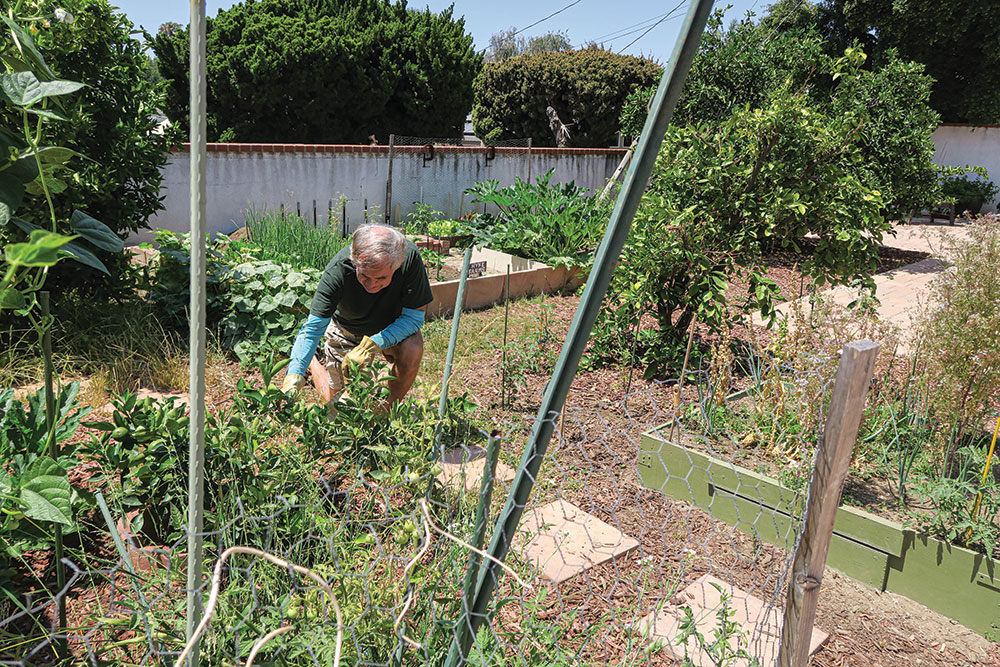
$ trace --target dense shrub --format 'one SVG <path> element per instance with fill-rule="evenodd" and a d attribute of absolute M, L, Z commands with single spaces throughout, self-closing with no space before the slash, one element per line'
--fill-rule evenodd
<path fill-rule="evenodd" d="M 462 20 L 454 18 L 450 8 L 440 13 L 414 10 L 387 0 L 355 0 L 348 2 L 290 2 L 265 0 L 238 4 L 207 21 L 208 131 L 209 141 L 295 141 L 325 143 L 366 143 L 372 133 L 386 142 L 389 133 L 429 136 L 460 136 L 472 101 L 472 82 L 482 63 Z M 163 31 L 153 40 L 160 71 L 168 83 L 167 115 L 176 123 L 186 125 L 188 101 L 187 70 L 188 30 Z"/>
<path fill-rule="evenodd" d="M 748 18 L 724 29 L 719 13 L 711 21 L 691 69 L 673 119 L 677 124 L 720 122 L 742 108 L 761 108 L 778 88 L 807 91 L 806 106 L 826 115 L 849 115 L 858 119 L 859 168 L 869 173 L 884 198 L 887 214 L 903 215 L 940 199 L 936 168 L 932 162 L 934 146 L 931 136 L 938 124 L 938 116 L 928 105 L 933 80 L 924 73 L 922 65 L 899 59 L 895 52 L 884 53 L 876 66 L 857 67 L 848 75 L 835 77 L 831 74 L 844 54 L 826 55 L 823 37 L 814 29 L 777 31 L 768 23 L 755 23 Z M 645 121 L 647 105 L 653 88 L 636 90 L 627 100 L 620 119 L 623 135 L 638 136 Z"/>
<path fill-rule="evenodd" d="M 763 109 L 742 109 L 720 124 L 701 124 L 669 128 L 650 183 L 638 211 L 606 304 L 595 332 L 594 355 L 644 362 L 652 374 L 671 362 L 695 316 L 714 330 L 732 319 L 731 307 L 772 316 L 778 288 L 765 274 L 758 261 L 775 246 L 800 252 L 806 235 L 816 235 L 815 247 L 803 259 L 800 269 L 819 284 L 855 282 L 871 287 L 881 236 L 891 228 L 882 214 L 885 205 L 874 181 L 857 165 L 862 160 L 857 131 L 862 120 L 852 115 L 828 116 L 813 110 L 805 93 L 779 88 Z M 749 287 L 739 303 L 729 303 L 729 281 L 738 274 L 746 275 Z M 655 319 L 657 327 L 633 331 L 646 312 Z M 858 66 L 859 54 L 838 73 L 847 77 Z"/>
<path fill-rule="evenodd" d="M 618 130 L 618 119 L 625 99 L 635 88 L 653 85 L 660 78 L 661 68 L 651 61 L 595 48 L 581 50 L 525 55 L 487 64 L 475 82 L 475 102 L 472 113 L 476 134 L 488 143 L 505 139 L 530 137 L 536 146 L 554 146 L 555 142 L 546 117 L 546 107 L 552 106 L 570 130 L 572 147 L 599 147 L 613 144 Z"/>
<path fill-rule="evenodd" d="M 168 138 L 153 132 L 157 123 L 152 117 L 161 101 L 161 94 L 147 78 L 147 58 L 140 43 L 133 36 L 133 25 L 106 0 L 46 0 L 36 3 L 28 31 L 56 78 L 82 82 L 86 87 L 52 107 L 70 121 L 47 124 L 48 143 L 69 148 L 81 155 L 72 159 L 73 174 L 53 170 L 53 203 L 57 219 L 68 220 L 75 209 L 83 210 L 103 222 L 121 236 L 145 226 L 149 217 L 162 208 L 160 199 L 161 167 L 166 163 Z M 36 192 L 25 201 L 19 216 L 43 227 L 51 217 L 45 198 Z M 22 125 L 20 114 L 4 108 L 0 113 L 0 126 L 19 129 Z M 81 271 L 73 264 L 58 267 L 50 283 L 80 281 L 80 274 L 65 275 L 64 270 Z M 14 40 L 6 38 L 1 49 L 5 59 L 19 55 Z"/>

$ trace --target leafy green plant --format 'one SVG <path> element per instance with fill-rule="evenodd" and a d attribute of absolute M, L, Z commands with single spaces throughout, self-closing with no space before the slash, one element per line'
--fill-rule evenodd
<path fill-rule="evenodd" d="M 826 115 L 811 108 L 806 91 L 781 88 L 759 109 L 741 109 L 720 123 L 672 128 L 668 131 L 649 186 L 638 211 L 606 304 L 595 327 L 595 352 L 609 359 L 637 359 L 650 375 L 665 371 L 682 350 L 694 318 L 716 332 L 731 324 L 739 312 L 759 311 L 763 317 L 773 317 L 780 290 L 762 267 L 761 258 L 776 247 L 804 253 L 800 269 L 818 284 L 855 282 L 872 289 L 871 273 L 878 263 L 878 239 L 891 228 L 883 215 L 882 193 L 858 170 L 860 118 L 849 114 Z M 856 50 L 831 66 L 830 75 L 853 76 L 865 59 Z M 745 275 L 747 287 L 737 298 L 728 293 L 731 278 Z M 646 314 L 655 319 L 656 327 L 635 327 Z"/>
<path fill-rule="evenodd" d="M 351 243 L 351 236 L 343 237 L 337 225 L 311 226 L 299 215 L 282 212 L 278 213 L 268 209 L 260 210 L 251 208 L 247 213 L 246 222 L 247 239 L 231 242 L 225 246 L 225 256 L 230 263 L 236 264 L 248 258 L 284 263 L 299 268 L 312 268 L 322 272 L 333 257 L 342 249 Z"/>
<path fill-rule="evenodd" d="M 128 18 L 105 0 L 40 0 L 36 2 L 4 3 L 4 40 L 0 47 L 8 77 L 35 77 L 45 98 L 24 107 L 31 116 L 28 124 L 15 104 L 0 105 L 0 127 L 4 127 L 0 171 L 11 177 L 30 174 L 21 166 L 4 169 L 9 154 L 16 159 L 35 150 L 22 130 L 30 126 L 33 140 L 41 129 L 51 146 L 38 151 L 38 167 L 42 170 L 48 192 L 43 192 L 40 181 L 26 185 L 20 217 L 30 224 L 62 233 L 79 233 L 82 252 L 73 252 L 78 262 L 50 270 L 50 287 L 59 292 L 82 289 L 101 298 L 120 295 L 119 274 L 128 265 L 118 237 L 146 226 L 147 219 L 163 207 L 160 198 L 161 168 L 167 161 L 173 131 L 155 132 L 157 121 L 151 111 L 162 105 L 159 87 L 146 80 L 147 58 Z M 88 238 L 71 219 L 83 210 L 106 225 L 99 236 Z M 19 239 L 19 233 L 0 219 L 0 242 Z M 72 95 L 51 96 L 56 88 L 67 92 L 68 80 L 78 82 Z"/>
<path fill-rule="evenodd" d="M 409 235 L 429 235 L 431 225 L 434 224 L 442 218 L 443 214 L 435 209 L 431 206 L 420 202 L 414 202 L 414 210 L 407 215 L 402 225 L 404 232 Z"/>
<path fill-rule="evenodd" d="M 222 345 L 233 350 L 244 363 L 260 362 L 273 349 L 289 349 L 302 317 L 307 313 L 322 271 L 311 267 L 296 268 L 268 260 L 244 260 L 232 265 L 216 242 L 207 252 L 207 319 L 210 326 L 218 328 Z M 162 305 L 167 315 L 179 324 L 184 322 L 189 301 L 190 239 L 162 229 L 156 236 L 161 249 L 148 289 L 149 297 Z"/>
<path fill-rule="evenodd" d="M 1000 487 L 993 474 L 987 474 L 984 481 L 981 476 L 986 462 L 986 452 L 981 442 L 959 448 L 954 455 L 956 464 L 953 475 L 943 475 L 917 480 L 913 483 L 914 495 L 931 505 L 930 510 L 911 507 L 907 512 L 909 516 L 908 525 L 918 530 L 951 543 L 962 545 L 990 556 L 996 556 L 997 539 L 1000 534 Z M 981 501 L 977 512 L 973 513 L 977 494 L 981 494 Z"/>
<path fill-rule="evenodd" d="M 261 260 L 240 263 L 233 267 L 227 279 L 227 311 L 219 323 L 223 345 L 232 348 L 242 360 L 250 359 L 255 345 L 276 346 L 289 349 L 301 319 L 308 313 L 312 298 L 321 276 L 321 271 L 313 268 L 295 269 L 288 265 Z"/>
<path fill-rule="evenodd" d="M 697 628 L 698 620 L 689 606 L 682 606 L 680 610 L 682 615 L 678 628 L 679 632 L 671 644 L 683 646 L 684 656 L 680 664 L 684 667 L 696 667 L 695 659 L 699 653 L 704 653 L 715 667 L 734 667 L 738 664 L 745 664 L 749 667 L 759 667 L 760 661 L 747 651 L 747 633 L 733 617 L 735 610 L 730 605 L 731 593 L 716 583 L 710 582 L 720 595 L 720 603 L 716 612 L 716 625 L 711 638 L 706 638 Z M 692 639 L 694 643 L 693 651 L 687 646 Z"/>
<path fill-rule="evenodd" d="M 957 203 L 959 209 L 970 208 L 978 208 L 977 204 L 987 203 L 993 200 L 1000 192 L 1000 188 L 985 175 L 985 170 L 981 170 L 982 178 L 971 178 L 965 175 L 955 175 L 942 179 L 942 192 L 944 200 Z"/>
<path fill-rule="evenodd" d="M 18 557 L 26 550 L 50 547 L 52 542 L 51 527 L 60 523 L 65 535 L 77 531 L 76 518 L 81 510 L 92 505 L 91 495 L 70 483 L 66 472 L 78 464 L 74 446 L 63 445 L 57 459 L 50 458 L 48 446 L 50 435 L 46 411 L 46 394 L 44 388 L 27 396 L 25 404 L 16 399 L 12 389 L 0 390 L 0 461 L 6 462 L 7 467 L 0 467 L 0 539 L 5 557 Z M 62 445 L 75 434 L 83 418 L 90 412 L 90 408 L 79 408 L 76 400 L 79 392 L 78 382 L 72 382 L 54 397 L 55 426 L 51 436 L 55 444 Z"/>
<path fill-rule="evenodd" d="M 446 262 L 446 256 L 434 249 L 425 247 L 421 247 L 419 250 L 421 258 L 428 272 L 433 271 L 435 275 L 435 280 L 440 281 L 442 274 L 442 270 Z"/>
<path fill-rule="evenodd" d="M 493 204 L 499 209 L 496 214 L 485 213 L 463 223 L 473 235 L 477 245 L 547 263 L 554 266 L 587 267 L 593 260 L 593 255 L 607 225 L 611 208 L 611 202 L 603 202 L 573 182 L 558 184 L 551 183 L 554 170 L 538 176 L 534 185 L 517 178 L 514 185 L 501 187 L 498 180 L 481 181 L 465 192 L 475 197 L 474 202 Z"/>
<path fill-rule="evenodd" d="M 457 220 L 451 219 L 432 220 L 427 228 L 429 236 L 438 237 L 448 237 L 458 235 L 460 226 Z"/>

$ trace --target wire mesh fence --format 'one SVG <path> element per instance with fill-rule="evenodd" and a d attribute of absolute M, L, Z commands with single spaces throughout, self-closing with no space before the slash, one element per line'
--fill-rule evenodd
<path fill-rule="evenodd" d="M 243 383 L 230 412 L 209 418 L 206 552 L 202 594 L 211 617 L 200 643 L 199 664 L 349 665 L 444 664 L 466 628 L 477 627 L 464 657 L 469 664 L 668 664 L 687 655 L 702 665 L 726 652 L 773 665 L 790 560 L 799 536 L 812 462 L 836 363 L 819 358 L 807 368 L 791 368 L 756 353 L 735 370 L 703 369 L 676 381 L 646 383 L 622 398 L 578 394 L 566 413 L 547 416 L 557 434 L 542 463 L 504 564 L 487 614 L 470 622 L 468 614 L 485 557 L 475 550 L 488 543 L 522 456 L 530 424 L 496 424 L 463 397 L 453 398 L 441 427 L 429 403 L 406 402 L 379 418 L 375 384 L 360 384 L 331 418 L 326 408 Z M 175 664 L 185 646 L 186 548 L 183 498 L 169 480 L 186 470 L 186 432 L 177 405 L 124 399 L 80 453 L 109 503 L 107 519 L 97 510 L 86 513 L 64 559 L 69 575 L 61 591 L 53 587 L 51 552 L 24 548 L 6 571 L 0 628 L 0 665 Z M 137 459 L 121 458 L 129 438 L 146 440 Z M 770 473 L 784 483 L 776 498 L 759 481 Z M 480 506 L 484 477 L 496 484 L 488 504 Z M 219 565 L 220 556 L 236 546 L 268 554 L 232 553 Z M 500 445 L 495 471 L 486 453 L 491 443 Z M 742 377 L 743 391 L 733 391 L 733 372 Z M 150 416 L 166 415 L 159 431 Z M 715 642 L 717 628 L 729 649 Z"/>

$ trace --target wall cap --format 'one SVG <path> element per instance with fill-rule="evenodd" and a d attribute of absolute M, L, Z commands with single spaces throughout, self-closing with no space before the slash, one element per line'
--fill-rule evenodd
<path fill-rule="evenodd" d="M 389 145 L 296 144 L 275 143 L 207 143 L 206 150 L 210 153 L 311 153 L 334 154 L 349 153 L 387 155 L 389 151 Z M 434 152 L 442 154 L 484 154 L 492 150 L 498 155 L 509 157 L 528 153 L 527 147 L 499 147 L 434 145 Z M 533 155 L 585 155 L 596 156 L 600 155 L 621 157 L 627 148 L 572 148 L 532 147 L 529 152 Z M 393 146 L 393 154 L 423 154 L 424 146 Z M 172 148 L 170 152 L 181 153 L 190 152 L 190 144 L 186 142 Z"/>

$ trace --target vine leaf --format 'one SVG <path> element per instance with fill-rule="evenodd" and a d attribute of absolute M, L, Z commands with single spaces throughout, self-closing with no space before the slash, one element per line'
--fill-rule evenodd
<path fill-rule="evenodd" d="M 48 457 L 39 457 L 28 466 L 21 480 L 20 499 L 24 506 L 24 515 L 33 519 L 71 526 L 73 522 L 71 507 L 71 489 L 67 474 L 54 460 Z"/>

